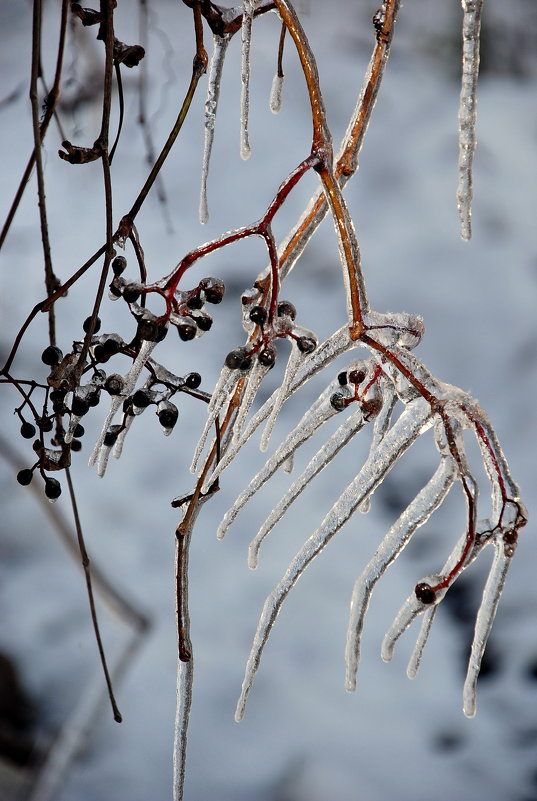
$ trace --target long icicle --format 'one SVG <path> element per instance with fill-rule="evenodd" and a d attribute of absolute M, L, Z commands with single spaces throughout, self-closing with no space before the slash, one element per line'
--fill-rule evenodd
<path fill-rule="evenodd" d="M 460 99 L 458 116 L 459 126 L 459 147 L 457 204 L 461 225 L 461 237 L 466 240 L 471 239 L 472 170 L 474 153 L 476 145 L 475 127 L 476 121 L 476 96 L 480 57 L 480 36 L 481 14 L 483 0 L 461 0 L 463 9 L 462 48 L 462 73 Z"/>
<path fill-rule="evenodd" d="M 214 136 L 215 122 L 219 99 L 222 74 L 225 57 L 231 36 L 227 34 L 223 36 L 213 35 L 213 53 L 212 53 L 205 106 L 205 131 L 199 209 L 199 218 L 201 223 L 207 223 L 209 216 L 207 194 L 207 183 Z"/>

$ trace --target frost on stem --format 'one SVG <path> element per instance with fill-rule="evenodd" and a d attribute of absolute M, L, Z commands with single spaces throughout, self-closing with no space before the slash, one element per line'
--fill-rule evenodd
<path fill-rule="evenodd" d="M 199 210 L 200 223 L 207 223 L 209 216 L 208 210 L 207 189 L 208 175 L 214 137 L 215 122 L 219 99 L 222 74 L 225 57 L 231 36 L 227 34 L 223 36 L 213 35 L 213 53 L 212 53 L 205 106 L 205 129 Z"/>
<path fill-rule="evenodd" d="M 461 237 L 467 240 L 471 238 L 472 169 L 474 153 L 476 145 L 475 127 L 476 121 L 476 96 L 480 56 L 479 44 L 480 36 L 481 13 L 483 0 L 461 0 L 463 11 L 462 44 L 462 74 L 460 100 L 458 116 L 459 126 L 459 149 L 457 202 L 461 226 Z"/>

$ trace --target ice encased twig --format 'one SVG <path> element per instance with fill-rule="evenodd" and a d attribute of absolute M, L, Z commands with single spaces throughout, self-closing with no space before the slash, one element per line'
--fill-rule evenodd
<path fill-rule="evenodd" d="M 482 0 L 461 0 L 463 11 L 462 40 L 462 77 L 458 117 L 459 127 L 459 147 L 457 204 L 461 225 L 461 237 L 467 240 L 471 238 L 472 169 L 476 142 L 475 130 L 476 118 L 476 96 L 480 57 L 480 32 Z"/>
<path fill-rule="evenodd" d="M 336 385 L 334 381 L 307 411 L 297 425 L 288 435 L 273 455 L 238 497 L 233 505 L 225 514 L 217 530 L 217 537 L 220 539 L 224 537 L 228 529 L 235 519 L 242 508 L 254 494 L 258 491 L 304 442 L 308 440 L 323 424 L 337 413 L 329 401 L 330 396 L 335 390 Z M 215 470 L 209 481 L 213 481 L 217 474 Z"/>
<path fill-rule="evenodd" d="M 271 88 L 269 100 L 269 106 L 270 110 L 273 114 L 277 114 L 280 112 L 282 104 L 282 96 L 284 79 L 284 75 L 279 75 L 277 72 L 274 76 Z"/>
<path fill-rule="evenodd" d="M 349 519 L 363 501 L 378 485 L 400 457 L 432 423 L 432 414 L 428 403 L 420 399 L 404 412 L 386 435 L 374 457 L 369 457 L 357 476 L 333 506 L 317 530 L 313 533 L 293 559 L 282 579 L 266 600 L 259 622 L 247 664 L 241 692 L 236 711 L 236 720 L 242 719 L 247 698 L 260 662 L 262 652 L 267 641 L 273 624 L 287 595 L 310 563 Z"/>
<path fill-rule="evenodd" d="M 366 422 L 361 409 L 357 409 L 331 436 L 318 452 L 312 458 L 303 472 L 293 483 L 264 522 L 259 531 L 250 544 L 248 561 L 250 569 L 255 569 L 258 564 L 259 551 L 263 540 L 274 527 L 305 488 L 335 457 L 346 444 L 359 432 Z"/>
<path fill-rule="evenodd" d="M 247 160 L 251 154 L 248 126 L 250 93 L 249 91 L 250 75 L 250 55 L 253 17 L 255 9 L 259 4 L 260 0 L 244 0 L 243 5 L 243 14 L 241 30 L 241 87 L 240 110 L 240 154 L 242 159 Z"/>
<path fill-rule="evenodd" d="M 351 601 L 346 647 L 346 689 L 353 692 L 356 687 L 356 676 L 360 655 L 360 643 L 364 620 L 375 584 L 406 546 L 417 528 L 425 524 L 431 515 L 442 503 L 457 477 L 456 465 L 451 457 L 445 457 L 430 480 L 407 507 L 385 536 L 381 544 L 355 583 Z"/>

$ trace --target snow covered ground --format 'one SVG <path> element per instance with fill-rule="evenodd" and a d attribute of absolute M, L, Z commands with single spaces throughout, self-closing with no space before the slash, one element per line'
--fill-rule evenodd
<path fill-rule="evenodd" d="M 433 795 L 437 801 L 529 801 L 537 799 L 537 642 L 534 526 L 537 363 L 535 345 L 537 274 L 535 223 L 537 162 L 535 72 L 524 75 L 499 63 L 484 73 L 479 88 L 473 239 L 460 241 L 456 208 L 458 7 L 422 2 L 403 6 L 391 59 L 361 156 L 359 172 L 346 191 L 360 241 L 369 292 L 374 309 L 420 313 L 427 328 L 418 355 L 438 377 L 471 392 L 488 410 L 530 513 L 497 616 L 474 720 L 462 717 L 462 685 L 470 625 L 487 565 L 474 565 L 441 607 L 418 679 L 410 683 L 405 674 L 413 630 L 401 641 L 393 663 L 384 664 L 378 655 L 383 634 L 416 579 L 441 565 L 461 530 L 464 514 L 457 494 L 432 519 L 378 587 L 367 618 L 358 688 L 351 696 L 343 690 L 343 651 L 351 586 L 385 530 L 437 466 L 432 439 L 419 444 L 376 493 L 369 515 L 353 519 L 294 588 L 275 626 L 242 724 L 232 721 L 243 669 L 262 603 L 291 558 L 359 468 L 369 445 L 367 433 L 323 473 L 267 541 L 256 573 L 247 569 L 247 544 L 286 486 L 287 475 L 277 475 L 243 513 L 222 543 L 213 535 L 224 512 L 264 459 L 253 443 L 227 472 L 218 495 L 203 507 L 193 541 L 191 559 L 191 610 L 196 669 L 186 788 L 187 801 L 420 801 Z M 170 798 L 175 679 L 174 530 L 179 517 L 168 501 L 193 487 L 187 468 L 205 412 L 185 397 L 174 434 L 165 440 L 154 419 L 136 420 L 121 458 L 100 481 L 85 463 L 106 412 L 101 404 L 87 419 L 85 447 L 72 468 L 89 552 L 117 587 L 150 617 L 152 627 L 117 688 L 124 723 L 116 725 L 106 707 L 100 708 L 87 741 L 53 796 L 56 801 L 141 801 Z M 239 159 L 239 41 L 232 41 L 226 66 L 209 183 L 209 222 L 203 228 L 197 220 L 204 100 L 202 87 L 164 172 L 165 210 L 150 198 L 137 222 L 152 279 L 167 273 L 191 247 L 262 215 L 282 178 L 308 153 L 310 132 L 307 98 L 295 56 L 287 47 L 283 109 L 276 117 L 267 109 L 279 26 L 274 14 L 254 25 L 250 161 Z M 37 710 L 39 742 L 46 746 L 100 678 L 82 577 L 28 489 L 17 486 L 12 466 L 1 470 L 0 649 L 14 659 Z M 373 40 L 369 21 L 375 4 L 312 0 L 304 6 L 303 22 L 315 52 L 335 143 L 339 142 L 359 90 Z M 45 150 L 53 260 L 59 276 L 68 277 L 103 241 L 104 222 L 99 165 L 73 167 L 55 157 L 60 138 L 52 125 Z M 197 369 L 207 390 L 214 384 L 225 354 L 244 340 L 237 311 L 239 295 L 266 263 L 260 243 L 248 241 L 207 258 L 198 269 L 224 278 L 228 292 L 209 335 L 179 348 L 168 339 L 161 345 L 160 359 L 179 375 Z M 27 96 L 31 26 L 30 4 L 1 5 L 0 99 L 18 88 L 18 98 L 1 108 L 0 145 L 3 158 L 0 210 L 3 219 L 31 148 L 31 122 Z M 193 51 L 191 13 L 179 3 L 152 2 L 149 49 L 151 125 L 157 147 L 168 133 L 187 84 Z M 38 219 L 33 185 L 23 202 L 0 257 L 0 348 L 4 354 L 29 310 L 43 295 Z M 344 306 L 334 234 L 326 221 L 290 278 L 284 295 L 298 306 L 298 321 L 323 337 L 342 324 Z M 113 169 L 115 219 L 130 206 L 146 172 L 141 132 L 133 128 L 121 139 Z M 57 308 L 60 337 L 69 346 L 91 308 L 93 282 L 88 277 Z M 46 338 L 45 321 L 38 318 L 25 338 L 13 372 L 20 377 L 37 371 Z M 74 111 L 67 138 L 89 146 L 99 126 L 99 98 Z M 2 388 L 2 433 L 27 467 L 29 445 L 18 436 L 14 393 Z M 275 232 L 283 237 L 315 187 L 316 176 L 306 176 L 275 221 Z M 512 29 L 499 1 L 490 0 L 488 42 L 493 55 Z M 273 442 L 298 420 L 316 390 L 308 385 L 281 415 Z M 102 608 L 104 636 L 110 656 L 117 655 L 130 632 Z M 70 98 L 96 52 L 68 49 L 65 74 L 73 76 Z M 130 332 L 128 313 L 105 301 L 102 331 Z M 117 32 L 126 43 L 137 41 L 137 14 L 119 3 Z M 51 75 L 57 2 L 46 4 L 45 71 Z M 134 71 L 126 76 L 128 120 L 137 115 Z M 319 443 L 303 448 L 302 465 Z M 64 498 L 55 506 L 70 515 Z M 520 15 L 532 9 L 520 1 Z"/>

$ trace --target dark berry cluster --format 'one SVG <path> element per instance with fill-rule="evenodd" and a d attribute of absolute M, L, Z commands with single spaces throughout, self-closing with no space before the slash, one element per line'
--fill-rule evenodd
<path fill-rule="evenodd" d="M 247 345 L 239 347 L 231 351 L 225 358 L 225 366 L 230 369 L 246 371 L 250 369 L 255 358 L 261 366 L 271 369 L 274 365 L 277 357 L 277 352 L 274 344 L 275 340 L 282 338 L 290 339 L 296 346 L 301 353 L 308 354 L 314 351 L 317 346 L 317 341 L 312 333 L 295 324 L 297 312 L 295 307 L 290 301 L 284 300 L 280 301 L 276 304 L 275 313 L 271 315 L 268 302 L 261 303 L 262 291 L 255 285 L 254 288 L 246 291 L 241 298 L 243 310 L 243 326 L 250 337 L 250 341 Z"/>

